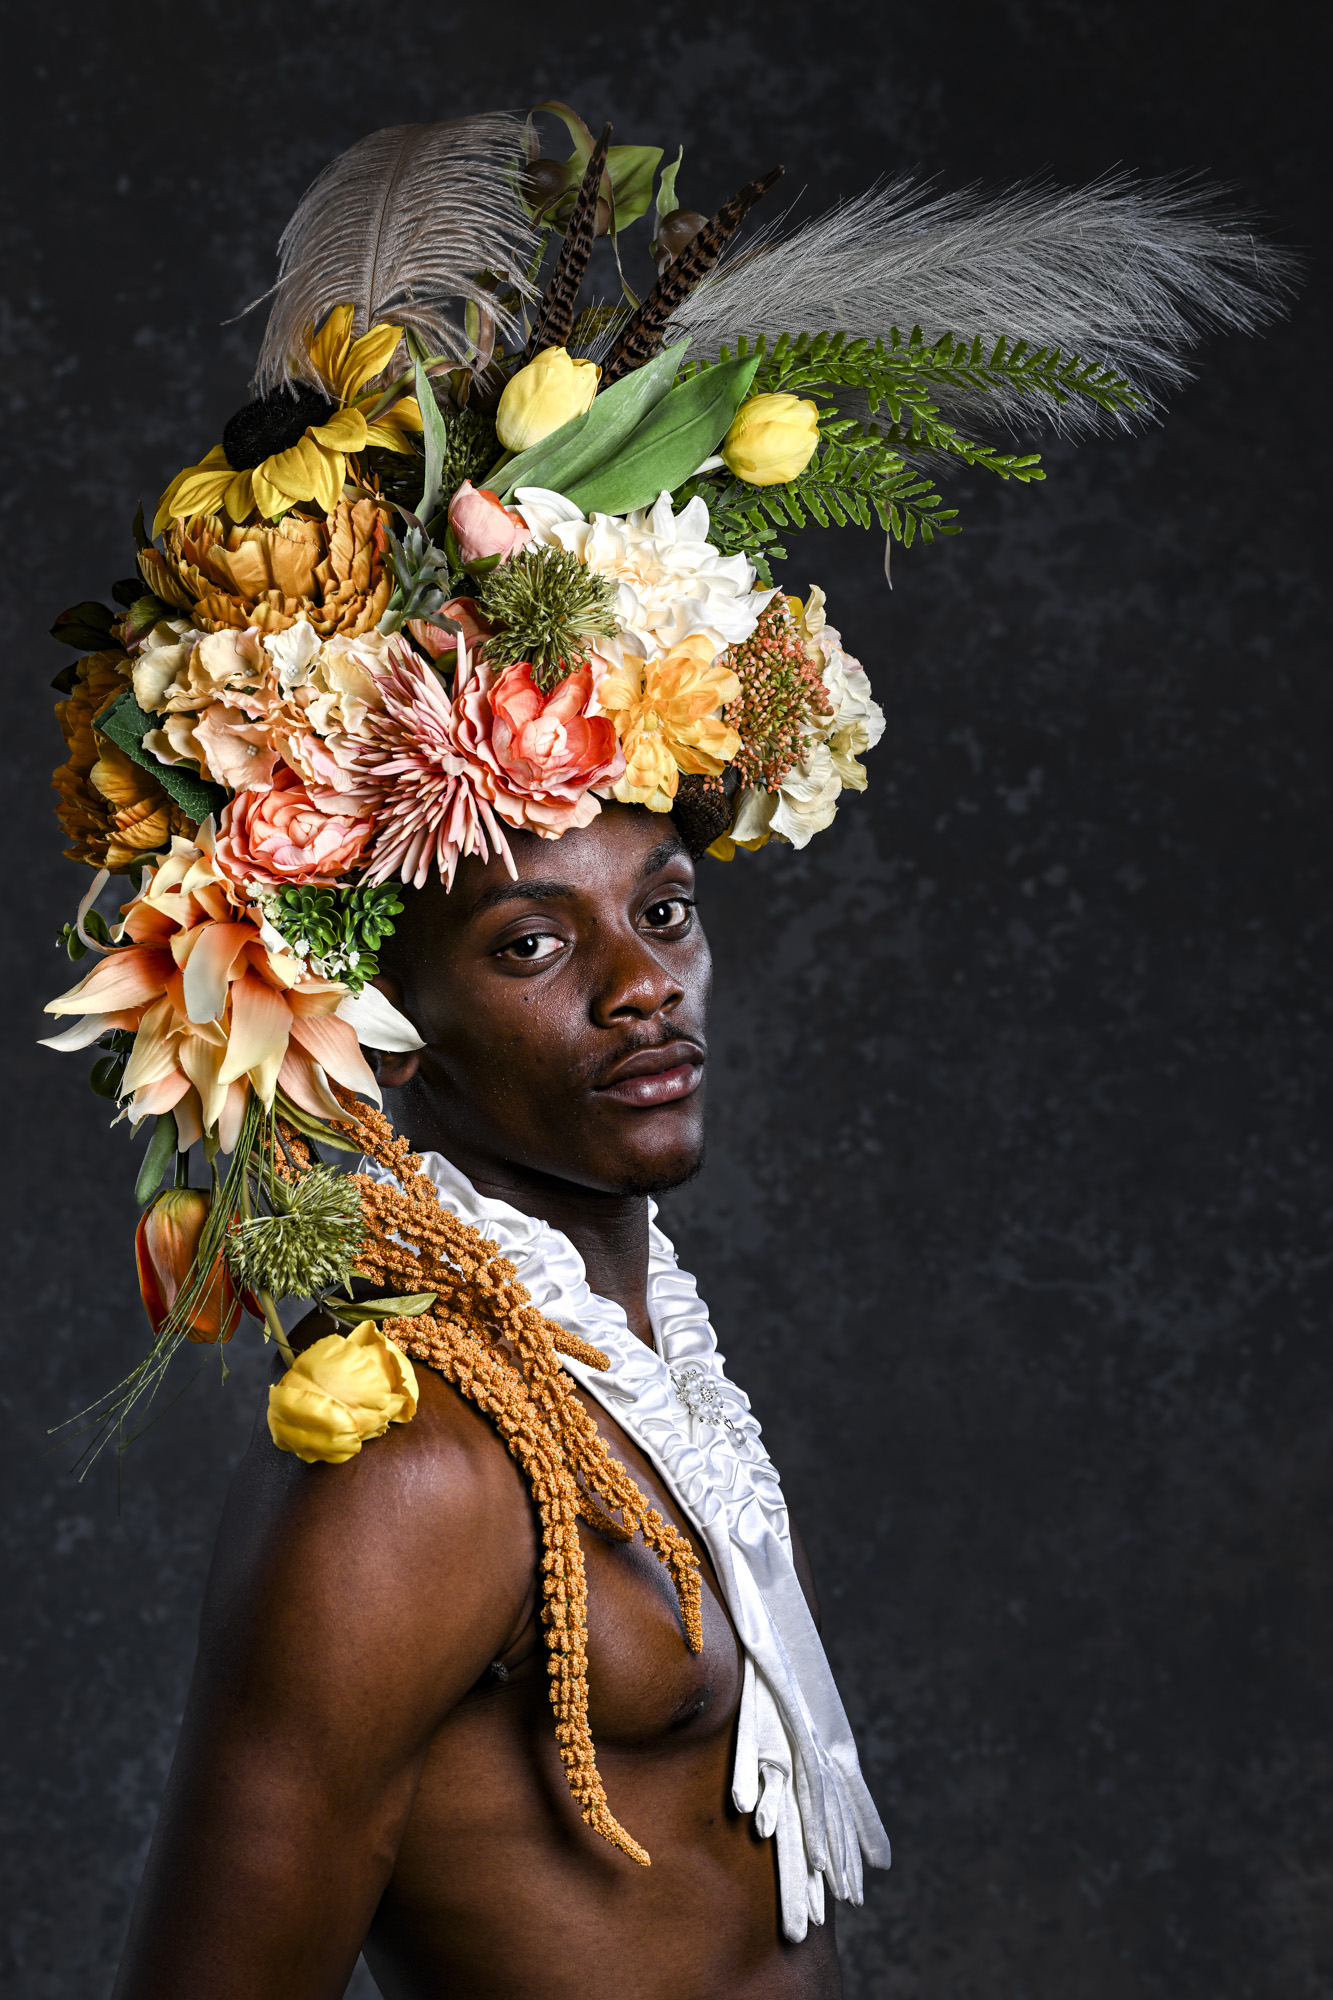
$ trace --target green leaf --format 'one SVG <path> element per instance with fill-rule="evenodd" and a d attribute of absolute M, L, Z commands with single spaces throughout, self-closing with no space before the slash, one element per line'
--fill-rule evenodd
<path fill-rule="evenodd" d="M 410 329 L 406 337 L 414 365 L 416 399 L 423 423 L 425 454 L 425 474 L 423 492 L 417 511 L 422 524 L 429 524 L 437 509 L 441 496 L 442 471 L 449 448 L 448 430 L 434 394 L 423 359 L 423 350 Z"/>
<path fill-rule="evenodd" d="M 105 649 L 113 643 L 111 629 L 114 614 L 109 608 L 94 600 L 85 600 L 61 613 L 50 629 L 51 636 L 84 652 Z"/>
<path fill-rule="evenodd" d="M 134 537 L 137 552 L 141 552 L 152 545 L 152 540 L 147 531 L 143 506 L 141 501 L 137 509 L 132 530 Z"/>
<path fill-rule="evenodd" d="M 145 592 L 133 600 L 123 627 L 127 644 L 151 629 L 157 622 L 172 615 L 172 608 L 151 592 Z"/>
<path fill-rule="evenodd" d="M 567 106 L 560 101 L 548 100 L 534 107 L 534 113 L 545 112 L 558 116 L 566 126 L 575 148 L 575 156 L 579 164 L 579 179 L 586 166 L 594 147 L 594 139 L 585 122 Z"/>
<path fill-rule="evenodd" d="M 105 1098 L 114 1100 L 119 1095 L 119 1087 L 126 1065 L 124 1057 L 119 1055 L 104 1055 L 94 1062 L 90 1075 L 90 1085 L 95 1093 Z"/>
<path fill-rule="evenodd" d="M 158 1115 L 143 1160 L 136 1183 L 136 1199 L 141 1205 L 147 1203 L 158 1188 L 169 1163 L 177 1148 L 177 1129 L 174 1114 L 169 1111 Z"/>
<path fill-rule="evenodd" d="M 159 718 L 142 710 L 128 688 L 97 720 L 95 728 L 116 744 L 140 766 L 150 771 L 162 787 L 196 824 L 223 811 L 229 796 L 225 789 L 207 782 L 184 766 L 163 764 L 142 746 L 142 737 L 159 725 Z"/>
<path fill-rule="evenodd" d="M 607 167 L 611 180 L 614 202 L 614 227 L 617 236 L 647 212 L 653 197 L 653 178 L 663 154 L 662 148 L 635 146 L 613 146 L 608 149 Z"/>
<path fill-rule="evenodd" d="M 501 499 L 508 499 L 519 485 L 543 487 L 566 494 L 574 484 L 608 463 L 669 393 L 689 341 L 679 341 L 596 396 L 588 411 L 505 465 Z"/>
<path fill-rule="evenodd" d="M 340 1323 L 355 1327 L 366 1320 L 377 1321 L 397 1317 L 409 1317 L 427 1311 L 439 1296 L 434 1291 L 409 1295 L 389 1296 L 362 1301 L 348 1302 L 326 1296 L 320 1300 L 320 1310 Z"/>
<path fill-rule="evenodd" d="M 659 221 L 677 209 L 680 205 L 676 193 L 676 178 L 683 159 L 683 144 L 675 161 L 661 171 L 656 201 L 655 212 Z"/>
<path fill-rule="evenodd" d="M 758 363 L 758 356 L 714 366 L 672 389 L 628 440 L 614 461 L 566 490 L 568 498 L 584 512 L 622 514 L 654 502 L 662 491 L 672 491 L 692 476 L 724 436 L 753 379 Z"/>
<path fill-rule="evenodd" d="M 331 1149 L 360 1156 L 362 1149 L 353 1138 L 335 1131 L 322 1121 L 298 1107 L 280 1089 L 275 1092 L 274 1106 L 277 1116 L 303 1136 Z"/>

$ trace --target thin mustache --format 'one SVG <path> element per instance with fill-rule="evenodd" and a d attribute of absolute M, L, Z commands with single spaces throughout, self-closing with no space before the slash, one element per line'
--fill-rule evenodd
<path fill-rule="evenodd" d="M 683 1044 L 697 1051 L 701 1059 L 707 1059 L 707 1044 L 697 1035 L 682 1031 L 676 1031 L 666 1036 L 632 1042 L 620 1048 L 613 1057 L 589 1066 L 585 1081 L 591 1087 L 596 1087 L 603 1082 L 628 1058 L 657 1049 Z"/>

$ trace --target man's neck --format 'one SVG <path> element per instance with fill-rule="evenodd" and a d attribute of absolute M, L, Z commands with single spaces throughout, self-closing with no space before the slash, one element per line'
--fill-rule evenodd
<path fill-rule="evenodd" d="M 524 1168 L 517 1163 L 474 1155 L 468 1148 L 440 1135 L 432 1144 L 487 1198 L 500 1200 L 563 1233 L 581 1254 L 590 1288 L 623 1308 L 631 1332 L 651 1347 L 654 1341 L 646 1302 L 649 1252 L 647 1197 L 606 1193 Z"/>

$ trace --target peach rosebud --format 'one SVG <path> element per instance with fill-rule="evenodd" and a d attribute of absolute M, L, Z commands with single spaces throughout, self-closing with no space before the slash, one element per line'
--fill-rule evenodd
<path fill-rule="evenodd" d="M 334 1334 L 314 1342 L 269 1392 L 268 1426 L 275 1445 L 307 1462 L 341 1463 L 359 1453 L 363 1442 L 383 1435 L 390 1423 L 408 1422 L 415 1414 L 419 1397 L 412 1362 L 386 1339 L 372 1321 L 362 1321 L 348 1336 Z"/>
<path fill-rule="evenodd" d="M 450 502 L 448 517 L 464 564 L 497 556 L 503 561 L 530 539 L 530 531 L 519 512 L 503 506 L 491 489 L 474 489 L 469 481 L 463 481 Z"/>
<path fill-rule="evenodd" d="M 818 446 L 818 412 L 815 402 L 787 393 L 765 393 L 742 404 L 719 449 L 727 469 L 744 482 L 761 486 L 789 482 L 804 470 Z"/>
<path fill-rule="evenodd" d="M 443 603 L 432 617 L 438 619 L 447 618 L 459 626 L 466 645 L 471 651 L 480 639 L 491 636 L 492 628 L 481 614 L 474 600 L 468 596 L 460 596 Z M 407 632 L 435 659 L 455 650 L 457 635 L 446 632 L 440 625 L 431 623 L 429 619 L 412 619 L 407 621 Z"/>
<path fill-rule="evenodd" d="M 502 446 L 510 452 L 524 452 L 590 408 L 596 393 L 601 369 L 590 361 L 572 358 L 563 346 L 544 349 L 510 379 L 501 395 L 496 413 L 497 435 Z"/>
<path fill-rule="evenodd" d="M 187 1284 L 211 1205 L 211 1195 L 203 1189 L 187 1188 L 166 1189 L 146 1208 L 136 1231 L 136 1256 L 142 1300 L 154 1333 L 160 1332 L 177 1298 Z M 204 1344 L 230 1340 L 239 1323 L 242 1307 L 230 1274 L 219 1252 L 207 1287 L 196 1305 L 187 1332 L 190 1340 Z"/>

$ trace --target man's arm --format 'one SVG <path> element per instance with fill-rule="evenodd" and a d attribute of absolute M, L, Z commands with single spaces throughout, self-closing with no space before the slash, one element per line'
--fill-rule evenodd
<path fill-rule="evenodd" d="M 209 1581 L 196 1666 L 178 1747 L 115 1991 L 118 2000 L 338 2000 L 391 1872 L 427 1750 L 444 1717 L 511 1640 L 530 1602 L 539 1539 L 526 1488 L 491 1427 L 440 1379 L 421 1369 L 419 1412 L 343 1465 L 307 1465 L 273 1448 L 263 1415 L 228 1498 Z"/>

